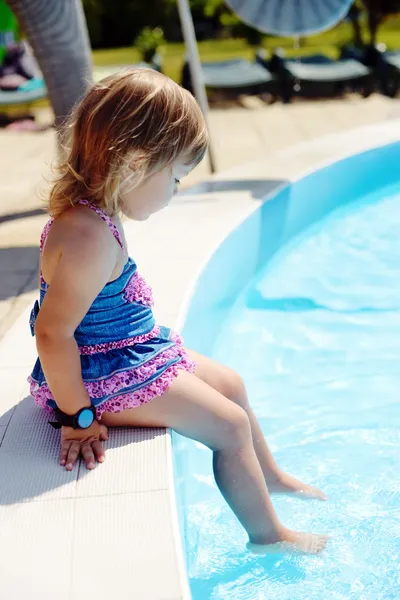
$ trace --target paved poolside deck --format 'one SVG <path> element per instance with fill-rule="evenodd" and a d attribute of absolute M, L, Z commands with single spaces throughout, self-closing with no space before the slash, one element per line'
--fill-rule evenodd
<path fill-rule="evenodd" d="M 24 382 L 35 356 L 34 343 L 27 328 L 28 304 L 36 294 L 37 238 L 45 219 L 34 193 L 45 160 L 51 157 L 54 136 L 50 133 L 27 137 L 22 151 L 22 136 L 0 134 L 0 146 L 3 150 L 2 205 L 0 209 L 0 288 L 4 297 L 2 326 L 3 338 L 0 343 L 0 562 L 0 597 L 11 600 L 27 597 L 33 600 L 72 600 L 117 598 L 121 600 L 177 600 L 189 597 L 175 519 L 169 434 L 164 430 L 113 431 L 110 438 L 106 463 L 90 474 L 79 464 L 71 474 L 57 466 L 58 435 L 47 426 L 45 417 L 35 409 Z M 268 192 L 320 163 L 379 144 L 400 138 L 400 121 L 387 119 L 394 114 L 392 101 L 376 96 L 368 100 L 352 99 L 341 105 L 335 101 L 314 104 L 314 111 L 308 104 L 242 109 L 211 113 L 211 122 L 219 140 L 217 157 L 224 171 L 211 180 L 202 167 L 192 175 L 190 183 L 200 185 L 179 195 L 168 211 L 161 213 L 146 223 L 126 223 L 126 232 L 131 251 L 154 288 L 159 322 L 175 325 L 182 315 L 181 309 L 195 278 L 208 256 L 229 231 L 256 209 Z M 152 239 L 158 239 L 166 259 L 173 270 L 174 287 L 170 285 L 171 275 L 158 268 L 156 245 L 149 253 L 145 242 L 151 231 Z M 378 123 L 355 131 L 350 127 Z"/>

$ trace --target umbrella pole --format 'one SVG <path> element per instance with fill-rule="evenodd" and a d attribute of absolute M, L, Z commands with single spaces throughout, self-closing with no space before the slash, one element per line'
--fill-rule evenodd
<path fill-rule="evenodd" d="M 208 118 L 209 106 L 204 81 L 193 21 L 189 5 L 188 0 L 177 0 L 178 9 L 181 23 L 182 31 L 187 51 L 188 59 L 192 82 L 195 94 L 203 113 L 208 127 Z M 216 168 L 215 159 L 211 140 L 210 141 L 208 152 L 209 163 L 211 172 L 215 174 Z"/>

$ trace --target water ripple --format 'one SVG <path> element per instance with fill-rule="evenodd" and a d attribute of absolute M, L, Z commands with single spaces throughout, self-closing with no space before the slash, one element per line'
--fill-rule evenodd
<path fill-rule="evenodd" d="M 327 551 L 321 557 L 283 556 L 254 557 L 245 551 L 246 536 L 211 481 L 210 453 L 199 445 L 189 444 L 184 448 L 192 471 L 185 490 L 189 505 L 187 538 L 189 571 L 194 600 L 400 600 L 400 396 L 400 194 L 373 204 L 358 205 L 323 223 L 264 269 L 237 301 L 216 344 L 215 357 L 240 371 L 246 380 L 256 413 L 279 463 L 300 477 L 322 487 L 329 495 L 329 503 L 304 503 L 292 498 L 276 498 L 275 504 L 281 519 L 290 527 L 331 533 L 332 539 Z"/>

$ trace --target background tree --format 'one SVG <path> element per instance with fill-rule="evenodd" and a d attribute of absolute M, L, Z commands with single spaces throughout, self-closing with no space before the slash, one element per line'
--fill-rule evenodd
<path fill-rule="evenodd" d="M 363 43 L 362 30 L 360 20 L 363 12 L 363 8 L 359 2 L 354 2 L 350 8 L 348 15 L 348 19 L 349 19 L 351 23 L 353 28 L 354 44 L 357 47 L 362 47 Z"/>
<path fill-rule="evenodd" d="M 370 37 L 369 41 L 371 45 L 376 45 L 377 39 L 377 35 L 379 27 L 387 16 L 400 11 L 400 0 L 363 0 L 363 3 L 367 12 L 368 20 L 368 25 Z"/>
<path fill-rule="evenodd" d="M 130 46 L 145 27 L 152 29 L 161 27 L 168 41 L 181 41 L 182 37 L 176 0 L 83 0 L 91 41 L 94 48 L 104 48 Z M 243 23 L 225 4 L 223 0 L 189 0 L 198 39 L 207 39 L 225 36 L 245 38 L 252 45 L 260 44 L 264 35 Z M 356 0 L 349 11 L 348 18 L 352 22 L 355 44 L 376 43 L 379 26 L 388 15 L 400 11 L 400 0 Z M 369 39 L 363 39 L 365 19 L 369 32 Z"/>

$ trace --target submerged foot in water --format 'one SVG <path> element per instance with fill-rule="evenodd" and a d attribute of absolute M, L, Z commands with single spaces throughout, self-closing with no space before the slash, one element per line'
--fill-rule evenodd
<path fill-rule="evenodd" d="M 287 473 L 283 472 L 277 479 L 271 481 L 267 481 L 268 489 L 270 493 L 281 494 L 295 494 L 304 499 L 317 499 L 323 501 L 327 500 L 327 495 L 319 489 L 310 485 L 303 483 Z"/>
<path fill-rule="evenodd" d="M 253 553 L 259 555 L 285 553 L 302 554 L 320 554 L 326 547 L 330 536 L 309 533 L 295 532 L 284 528 L 279 536 L 279 541 L 275 542 L 261 544 L 249 542 L 246 547 Z"/>

